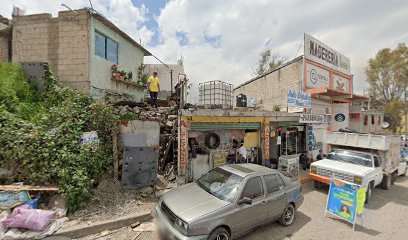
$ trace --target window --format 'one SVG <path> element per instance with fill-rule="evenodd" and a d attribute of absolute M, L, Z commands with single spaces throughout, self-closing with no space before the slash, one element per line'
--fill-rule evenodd
<path fill-rule="evenodd" d="M 381 167 L 381 162 L 379 158 L 380 157 L 374 156 L 374 167 Z"/>
<path fill-rule="evenodd" d="M 264 178 L 267 190 L 268 195 L 269 195 L 279 190 L 279 184 L 275 175 L 276 174 L 271 174 L 273 175 L 268 175 L 264 176 Z"/>
<path fill-rule="evenodd" d="M 282 179 L 279 175 L 276 175 L 277 181 L 278 179 L 279 188 L 282 189 L 285 187 L 285 184 Z"/>
<path fill-rule="evenodd" d="M 365 115 L 364 118 L 364 125 L 368 125 L 368 115 Z"/>
<path fill-rule="evenodd" d="M 375 123 L 375 119 L 374 115 L 371 115 L 371 124 L 374 125 Z"/>
<path fill-rule="evenodd" d="M 105 36 L 97 31 L 95 31 L 95 54 L 112 62 L 116 64 L 118 63 L 118 43 L 110 38 Z"/>
<path fill-rule="evenodd" d="M 255 177 L 248 180 L 242 193 L 241 198 L 247 197 L 251 199 L 255 199 L 260 198 L 264 195 L 263 191 L 262 182 L 260 177 Z"/>

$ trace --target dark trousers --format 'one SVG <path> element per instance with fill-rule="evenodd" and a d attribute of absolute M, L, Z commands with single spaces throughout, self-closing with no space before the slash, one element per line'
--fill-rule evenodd
<path fill-rule="evenodd" d="M 150 92 L 151 104 L 151 106 L 157 108 L 158 106 L 157 107 L 157 102 L 158 92 Z"/>

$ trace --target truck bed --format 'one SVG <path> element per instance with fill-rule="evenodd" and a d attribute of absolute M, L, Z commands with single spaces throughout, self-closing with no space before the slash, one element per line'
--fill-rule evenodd
<path fill-rule="evenodd" d="M 397 169 L 400 159 L 400 138 L 397 136 L 377 135 L 371 134 L 349 133 L 343 132 L 332 132 L 326 131 L 324 138 L 326 143 L 331 145 L 334 148 L 341 148 L 350 149 L 373 153 L 377 155 L 381 158 L 382 162 L 382 167 L 385 174 L 391 173 Z"/>

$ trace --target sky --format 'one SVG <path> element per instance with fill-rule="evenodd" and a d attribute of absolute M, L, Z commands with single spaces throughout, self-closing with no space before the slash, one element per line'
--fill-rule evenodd
<path fill-rule="evenodd" d="M 269 49 L 288 60 L 303 54 L 303 36 L 305 31 L 351 59 L 351 71 L 354 76 L 354 91 L 361 94 L 368 86 L 364 70 L 368 61 L 382 48 L 395 48 L 399 42 L 408 43 L 408 1 L 404 0 L 285 0 L 225 0 L 221 1 L 211 0 L 92 0 L 93 7 L 108 18 L 160 59 L 167 63 L 176 63 L 179 58 L 183 56 L 185 71 L 193 85 L 190 99 L 195 102 L 199 83 L 212 80 L 221 80 L 237 86 L 253 77 L 253 70 L 256 65 L 260 52 Z M 0 0 L 0 14 L 10 18 L 13 5 L 23 8 L 28 14 L 49 12 L 55 16 L 59 10 L 66 10 L 60 5 L 63 3 L 74 9 L 91 6 L 87 0 Z M 150 63 L 157 63 L 152 57 L 144 61 Z"/>

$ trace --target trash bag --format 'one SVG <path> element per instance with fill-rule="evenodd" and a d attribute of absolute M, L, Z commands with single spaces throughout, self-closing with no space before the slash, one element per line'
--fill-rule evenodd
<path fill-rule="evenodd" d="M 11 228 L 23 228 L 32 230 L 37 231 L 43 231 L 51 222 L 55 216 L 55 212 L 51 211 L 42 210 L 36 209 L 30 209 L 28 205 L 21 205 L 23 206 L 16 207 L 8 218 L 2 222 L 4 226 Z"/>

